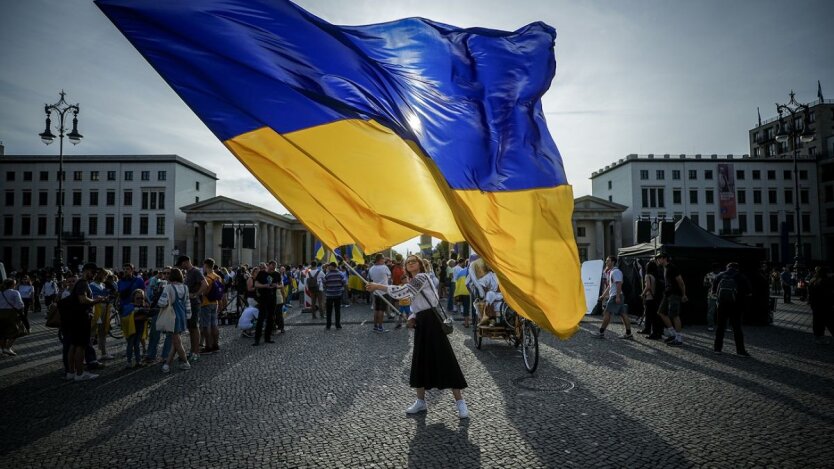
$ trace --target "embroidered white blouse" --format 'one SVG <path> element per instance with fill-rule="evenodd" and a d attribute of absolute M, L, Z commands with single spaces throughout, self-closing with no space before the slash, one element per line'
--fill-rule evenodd
<path fill-rule="evenodd" d="M 411 312 L 409 319 L 416 317 L 416 312 L 430 309 L 437 306 L 439 302 L 439 298 L 432 281 L 426 273 L 418 273 L 409 283 L 402 285 L 387 285 L 387 294 L 395 299 L 411 298 Z"/>

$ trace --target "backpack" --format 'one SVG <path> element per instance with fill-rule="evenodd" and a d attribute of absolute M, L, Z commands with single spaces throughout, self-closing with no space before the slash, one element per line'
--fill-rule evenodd
<path fill-rule="evenodd" d="M 717 287 L 717 299 L 719 303 L 723 302 L 734 303 L 738 292 L 738 287 L 735 276 L 725 276 L 719 283 Z"/>
<path fill-rule="evenodd" d="M 306 284 L 307 288 L 313 293 L 317 293 L 319 290 L 318 282 L 317 279 L 321 273 L 321 269 L 318 269 L 315 275 L 307 277 Z"/>
<path fill-rule="evenodd" d="M 210 284 L 210 288 L 206 296 L 207 300 L 215 302 L 220 300 L 224 297 L 225 291 L 225 286 L 221 279 L 215 275 L 212 275 L 213 279 L 212 279 Z"/>
<path fill-rule="evenodd" d="M 73 289 L 67 297 L 62 298 L 55 302 L 57 315 L 55 312 L 50 313 L 47 320 L 47 327 L 60 327 L 63 325 L 71 324 L 74 317 L 76 317 L 81 305 Z"/>

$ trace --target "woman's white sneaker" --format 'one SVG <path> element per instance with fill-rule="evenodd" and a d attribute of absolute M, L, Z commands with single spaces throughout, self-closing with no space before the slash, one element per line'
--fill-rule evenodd
<path fill-rule="evenodd" d="M 456 405 L 458 412 L 459 418 L 461 419 L 465 419 L 469 418 L 469 414 L 468 409 L 464 400 L 458 400 L 457 402 L 456 400 Z"/>
<path fill-rule="evenodd" d="M 406 410 L 406 414 L 416 414 L 428 411 L 427 410 L 427 406 L 425 400 L 419 399 L 407 409 Z"/>

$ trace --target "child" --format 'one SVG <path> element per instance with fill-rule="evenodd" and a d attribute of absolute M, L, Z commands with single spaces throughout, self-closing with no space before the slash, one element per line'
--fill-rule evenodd
<path fill-rule="evenodd" d="M 135 289 L 132 295 L 131 309 L 129 313 L 122 315 L 122 319 L 123 329 L 127 343 L 127 349 L 126 354 L 127 360 L 127 364 L 126 368 L 139 368 L 142 366 L 140 344 L 143 340 L 146 321 L 149 315 L 149 306 L 147 302 L 144 290 L 140 289 Z M 132 322 L 132 328 L 130 322 Z"/>

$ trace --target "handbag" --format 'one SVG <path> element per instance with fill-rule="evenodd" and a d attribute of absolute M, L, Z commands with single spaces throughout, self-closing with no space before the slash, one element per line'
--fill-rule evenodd
<path fill-rule="evenodd" d="M 437 302 L 438 306 L 431 308 L 434 313 L 440 322 L 442 331 L 447 335 L 451 334 L 454 331 L 452 318 L 447 315 L 441 304 L 440 298 L 433 285 L 430 277 L 427 280 L 437 298 Z M 431 303 L 421 288 L 421 294 L 431 306 Z"/>
<path fill-rule="evenodd" d="M 22 336 L 27 335 L 27 331 L 25 326 L 22 320 L 22 314 L 20 310 L 11 305 L 6 294 L 4 290 L 3 295 L 6 300 L 6 302 L 10 305 L 14 315 L 14 323 L 16 330 L 14 334 L 14 338 L 18 338 Z"/>
<path fill-rule="evenodd" d="M 162 332 L 174 332 L 176 316 L 173 305 L 174 301 L 180 301 L 180 298 L 177 298 L 173 295 L 168 294 L 169 299 L 170 298 L 167 305 L 162 308 L 157 316 L 155 326 L 157 331 Z M 170 285 L 168 288 L 173 289 Z"/>

